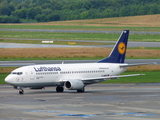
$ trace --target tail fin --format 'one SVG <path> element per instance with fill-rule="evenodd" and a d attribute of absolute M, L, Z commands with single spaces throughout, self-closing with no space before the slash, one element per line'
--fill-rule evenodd
<path fill-rule="evenodd" d="M 109 57 L 106 58 L 102 60 L 98 61 L 98 63 L 124 63 L 126 51 L 128 41 L 129 31 L 130 30 L 124 30 L 119 38 L 119 39 L 112 50 L 112 51 L 109 56 Z"/>

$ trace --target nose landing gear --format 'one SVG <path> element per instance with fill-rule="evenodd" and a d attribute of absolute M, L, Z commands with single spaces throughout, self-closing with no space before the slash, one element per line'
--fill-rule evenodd
<path fill-rule="evenodd" d="M 24 94 L 24 90 L 22 88 L 20 91 L 19 89 L 19 94 Z"/>
<path fill-rule="evenodd" d="M 25 93 L 24 92 L 23 88 L 18 86 L 14 86 L 14 88 L 19 90 L 19 94 L 21 95 Z"/>

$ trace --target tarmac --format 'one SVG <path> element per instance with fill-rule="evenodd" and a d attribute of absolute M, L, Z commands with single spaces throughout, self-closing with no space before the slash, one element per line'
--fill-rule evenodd
<path fill-rule="evenodd" d="M 86 86 L 86 91 L 83 93 L 77 93 L 76 91 L 72 91 L 66 90 L 62 93 L 57 93 L 54 87 L 49 87 L 45 89 L 40 90 L 36 90 L 24 89 L 25 92 L 24 95 L 19 95 L 18 90 L 13 89 L 13 87 L 9 85 L 0 85 L 0 120 L 60 120 L 68 120 L 72 119 L 79 120 L 159 120 L 160 116 L 160 83 L 144 83 L 142 84 L 97 84 Z"/>

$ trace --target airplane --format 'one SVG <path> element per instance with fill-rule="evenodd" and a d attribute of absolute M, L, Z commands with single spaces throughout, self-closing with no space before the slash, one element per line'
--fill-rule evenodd
<path fill-rule="evenodd" d="M 77 90 L 77 92 L 84 92 L 85 90 L 85 86 L 92 84 L 101 82 L 106 80 L 117 79 L 121 77 L 125 77 L 134 76 L 145 75 L 143 74 L 119 75 L 122 73 L 127 70 L 128 67 L 140 65 L 146 65 L 150 63 L 142 63 L 130 64 L 124 63 L 125 59 L 127 44 L 128 42 L 129 30 L 123 30 L 118 40 L 112 50 L 109 56 L 95 63 L 86 63 L 64 64 L 45 64 L 35 65 L 25 66 L 18 68 L 14 70 L 5 78 L 5 82 L 6 82 L 13 86 L 14 88 L 19 90 L 19 94 L 24 94 L 24 92 L 23 88 L 38 89 L 43 89 L 44 87 L 55 86 L 57 92 L 63 92 L 64 88 L 70 90 Z"/>

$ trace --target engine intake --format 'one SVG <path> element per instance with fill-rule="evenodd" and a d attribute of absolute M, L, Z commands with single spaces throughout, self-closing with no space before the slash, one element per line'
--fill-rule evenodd
<path fill-rule="evenodd" d="M 65 82 L 64 85 L 66 89 L 73 90 L 82 90 L 84 87 L 84 83 L 80 80 L 69 80 Z"/>

